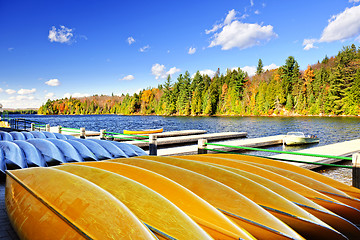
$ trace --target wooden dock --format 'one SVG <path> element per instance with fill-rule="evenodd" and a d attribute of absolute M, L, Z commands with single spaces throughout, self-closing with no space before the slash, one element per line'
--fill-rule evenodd
<path fill-rule="evenodd" d="M 76 137 L 80 137 L 80 130 L 77 134 L 75 131 L 76 130 L 66 131 L 65 129 L 60 133 L 67 135 L 71 135 Z M 85 130 L 85 136 L 88 137 L 100 136 L 100 132 L 94 131 Z M 50 127 L 50 132 L 58 132 L 58 127 Z"/>
<path fill-rule="evenodd" d="M 336 156 L 351 157 L 352 154 L 360 152 L 360 138 L 355 140 L 347 141 L 328 145 L 322 146 L 301 150 L 295 152 L 304 153 L 316 154 Z M 269 157 L 279 159 L 295 160 L 311 162 L 328 163 L 333 163 L 342 161 L 338 159 L 334 159 L 315 157 L 303 156 L 299 155 L 283 154 L 279 154 L 277 155 L 273 155 Z M 311 169 L 316 168 L 321 166 L 318 165 L 314 165 L 302 163 L 291 163 L 304 168 Z"/>
<path fill-rule="evenodd" d="M 245 132 L 223 132 L 221 133 L 216 133 L 204 134 L 192 135 L 182 136 L 172 137 L 168 137 L 157 139 L 157 145 L 159 146 L 180 144 L 184 144 L 197 143 L 198 140 L 203 138 L 208 139 L 208 141 L 222 140 L 227 139 L 241 138 L 246 137 L 247 133 Z M 149 143 L 136 141 L 137 142 L 131 141 L 125 141 L 125 143 L 129 143 L 140 147 L 146 147 L 150 144 Z"/>
<path fill-rule="evenodd" d="M 218 142 L 211 142 L 214 143 L 223 144 L 235 146 L 254 147 L 263 147 L 282 144 L 282 140 L 284 136 L 285 135 L 274 135 L 276 136 L 262 137 L 260 138 L 242 139 L 231 140 Z M 185 146 L 166 148 L 161 148 L 157 150 L 158 156 L 184 155 L 197 154 L 198 150 L 198 145 L 191 145 Z M 234 151 L 234 148 L 230 148 L 217 146 L 210 146 L 207 148 L 211 148 L 224 151 Z"/>
<path fill-rule="evenodd" d="M 205 130 L 182 130 L 180 131 L 170 131 L 159 133 L 155 133 L 151 135 L 157 135 L 157 138 L 173 137 L 180 136 L 184 136 L 193 135 L 204 134 L 208 132 Z M 137 139 L 145 139 L 141 137 L 128 136 L 128 138 Z M 125 139 L 116 138 L 113 140 L 120 141 L 128 141 Z M 119 135 L 122 137 L 127 137 L 124 135 Z"/>

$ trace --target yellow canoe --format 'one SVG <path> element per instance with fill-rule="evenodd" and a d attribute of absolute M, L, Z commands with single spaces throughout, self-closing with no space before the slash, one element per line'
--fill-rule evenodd
<path fill-rule="evenodd" d="M 298 193 L 331 211 L 340 216 L 345 218 L 353 223 L 358 224 L 360 220 L 360 212 L 356 209 L 326 195 L 304 185 L 287 178 L 275 173 L 259 167 L 250 164 L 246 162 L 240 161 L 235 161 L 230 159 L 204 155 L 191 155 L 187 156 L 178 156 L 178 158 L 183 159 L 190 159 L 194 160 L 199 161 L 223 165 L 235 168 L 256 174 L 266 178 L 294 191 Z"/>
<path fill-rule="evenodd" d="M 263 186 L 232 172 L 201 162 L 171 157 L 143 156 L 139 158 L 149 159 L 166 163 L 185 168 L 199 173 L 212 178 L 234 189 L 263 207 L 275 216 L 287 224 L 302 236 L 306 238 L 317 238 L 317 239 L 326 237 L 330 239 L 346 239 L 344 235 L 335 230 L 331 227 L 317 218 L 286 199 Z"/>
<path fill-rule="evenodd" d="M 346 193 L 335 188 L 331 186 L 330 186 L 306 176 L 302 176 L 301 174 L 293 172 L 280 168 L 263 164 L 257 163 L 253 163 L 247 162 L 249 163 L 256 166 L 260 167 L 278 174 L 293 180 L 304 185 L 309 187 L 326 195 L 343 203 L 353 207 L 359 210 L 360 210 L 360 200 L 352 197 L 347 194 Z"/>
<path fill-rule="evenodd" d="M 215 165 L 238 174 L 248 178 L 266 187 L 282 196 L 296 204 L 305 210 L 329 225 L 346 236 L 347 238 L 352 239 L 358 239 L 360 235 L 360 230 L 357 226 L 343 218 L 335 214 L 323 207 L 319 205 L 297 193 L 279 184 L 258 175 L 241 170 L 216 164 Z"/>
<path fill-rule="evenodd" d="M 163 239 L 213 239 L 188 216 L 182 211 L 168 200 L 156 192 L 137 182 L 123 176 L 97 168 L 93 163 L 92 167 L 84 165 L 67 164 L 55 167 L 56 169 L 71 173 L 87 180 L 97 185 L 110 193 L 116 198 L 126 205 L 133 213 L 153 231 L 158 238 Z M 99 163 L 98 166 L 106 164 L 109 165 L 109 163 Z"/>
<path fill-rule="evenodd" d="M 166 198 L 182 210 L 198 224 L 210 235 L 215 239 L 254 239 L 248 232 L 242 229 L 231 221 L 218 210 L 204 200 L 187 189 L 171 180 L 153 172 L 137 167 L 124 164 L 107 162 L 95 162 L 91 165 L 123 176 L 138 182 L 146 186 L 160 194 Z M 87 163 L 75 163 L 78 164 L 89 164 Z"/>
<path fill-rule="evenodd" d="M 163 128 L 158 128 L 160 129 L 152 129 L 136 130 L 123 130 L 124 135 L 125 134 L 136 135 L 146 135 L 156 133 L 161 133 L 163 132 Z"/>
<path fill-rule="evenodd" d="M 144 224 L 140 222 L 132 212 L 123 204 L 106 191 L 86 180 L 69 173 L 50 168 L 28 168 L 30 169 L 15 170 L 7 172 L 5 199 L 7 212 L 11 223 L 21 240 L 22 239 L 136 239 L 157 239 Z"/>
<path fill-rule="evenodd" d="M 263 164 L 280 168 L 309 177 L 338 189 L 356 198 L 360 199 L 360 189 L 350 186 L 318 173 L 310 170 L 293 165 L 292 164 L 276 160 L 269 159 L 260 157 L 246 155 L 230 154 L 207 154 L 208 156 L 223 157 L 231 159 Z"/>
<path fill-rule="evenodd" d="M 294 230 L 250 200 L 229 187 L 219 182 L 205 176 L 189 170 L 160 162 L 136 158 L 138 159 L 116 159 L 114 161 L 144 168 L 162 175 L 174 181 L 187 188 L 202 198 L 221 211 L 233 221 L 241 227 L 242 227 L 253 235 L 256 239 L 303 239 Z M 92 163 L 85 163 L 86 165 L 97 166 L 96 162 Z"/>

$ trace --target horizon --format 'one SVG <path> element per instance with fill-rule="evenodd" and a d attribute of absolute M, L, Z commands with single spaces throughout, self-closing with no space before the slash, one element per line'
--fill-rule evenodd
<path fill-rule="evenodd" d="M 264 70 L 278 68 L 284 64 L 288 56 L 294 56 L 302 71 L 309 65 L 315 64 L 326 56 L 331 57 L 336 55 L 344 46 L 354 44 L 359 47 L 360 37 L 360 0 L 334 1 L 283 1 L 253 0 L 239 1 L 233 0 L 220 3 L 214 1 L 198 2 L 191 1 L 173 2 L 162 1 L 154 2 L 141 1 L 126 3 L 111 0 L 107 1 L 64 1 L 57 3 L 39 0 L 40 1 L 1 1 L 0 6 L 0 25 L 3 29 L 0 39 L 0 101 L 4 109 L 37 109 L 49 99 L 53 100 L 68 97 L 80 97 L 96 95 L 112 95 L 133 94 L 149 87 L 155 87 L 165 82 L 167 75 L 170 75 L 173 83 L 181 72 L 189 71 L 191 76 L 197 71 L 211 76 L 219 69 L 222 74 L 228 69 L 239 67 L 251 76 L 255 73 L 259 58 L 263 60 Z"/>

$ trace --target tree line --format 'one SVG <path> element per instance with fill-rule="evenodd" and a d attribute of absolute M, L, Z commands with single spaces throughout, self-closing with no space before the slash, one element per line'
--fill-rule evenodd
<path fill-rule="evenodd" d="M 39 108 L 38 114 L 124 114 L 128 115 L 135 114 L 180 115 L 273 115 L 360 115 L 360 49 L 353 45 L 344 47 L 336 56 L 330 58 L 326 56 L 322 61 L 308 66 L 306 70 L 301 71 L 297 62 L 293 56 L 289 56 L 280 68 L 264 71 L 262 60 L 259 58 L 256 74 L 250 77 L 240 68 L 228 70 L 224 73 L 220 73 L 219 68 L 213 77 L 202 75 L 199 71 L 192 77 L 188 71 L 178 76 L 174 83 L 169 75 L 164 83 L 155 88 L 148 88 L 132 95 L 112 96 L 97 95 L 89 97 L 49 100 Z"/>

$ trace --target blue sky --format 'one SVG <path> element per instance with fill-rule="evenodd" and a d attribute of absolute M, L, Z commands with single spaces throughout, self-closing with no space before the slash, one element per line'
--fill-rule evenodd
<path fill-rule="evenodd" d="M 260 57 L 267 69 L 275 68 L 284 64 L 287 56 L 294 56 L 302 69 L 323 59 L 325 55 L 334 56 L 344 46 L 354 43 L 359 47 L 360 37 L 360 0 L 345 0 L 295 1 L 275 0 L 175 1 L 116 1 L 80 0 L 46 1 L 0 0 L 0 102 L 7 108 L 19 108 L 38 107 L 49 99 L 56 99 L 68 96 L 104 95 L 133 93 L 148 87 L 155 87 L 164 82 L 167 75 L 171 74 L 173 81 L 187 70 L 192 76 L 197 70 L 212 75 L 219 67 L 222 74 L 228 69 L 239 67 L 252 75 Z"/>

